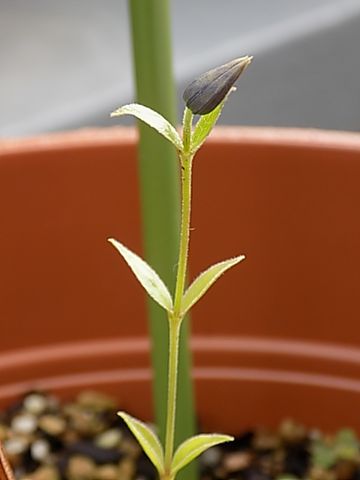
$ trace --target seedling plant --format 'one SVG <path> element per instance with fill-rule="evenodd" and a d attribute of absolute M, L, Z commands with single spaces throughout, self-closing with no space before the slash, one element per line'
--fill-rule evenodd
<path fill-rule="evenodd" d="M 180 238 L 175 291 L 172 295 L 157 273 L 141 258 L 117 240 L 110 237 L 109 241 L 122 256 L 140 283 L 153 300 L 166 310 L 169 324 L 168 373 L 168 387 L 165 442 L 163 447 L 154 431 L 141 421 L 124 412 L 119 412 L 120 417 L 124 420 L 157 470 L 161 480 L 174 480 L 178 472 L 207 449 L 218 444 L 232 440 L 232 436 L 221 434 L 200 434 L 187 439 L 174 451 L 174 444 L 180 328 L 185 316 L 222 274 L 246 258 L 242 255 L 215 264 L 204 271 L 186 288 L 186 279 L 189 249 L 189 242 L 191 211 L 192 173 L 193 161 L 196 153 L 203 144 L 213 128 L 230 93 L 234 90 L 234 83 L 251 62 L 251 57 L 245 56 L 213 69 L 205 73 L 192 82 L 186 89 L 183 96 L 186 104 L 183 117 L 181 137 L 176 129 L 162 115 L 143 105 L 135 103 L 123 106 L 113 112 L 112 116 L 131 115 L 146 123 L 173 144 L 177 151 L 181 172 L 182 198 Z M 193 126 L 194 115 L 201 116 Z"/>

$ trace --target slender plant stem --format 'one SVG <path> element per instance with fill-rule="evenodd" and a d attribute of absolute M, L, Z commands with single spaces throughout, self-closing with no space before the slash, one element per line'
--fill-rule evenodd
<path fill-rule="evenodd" d="M 165 450 L 165 470 L 168 476 L 169 475 L 174 447 L 175 426 L 176 410 L 177 379 L 178 373 L 179 335 L 180 337 L 181 318 L 176 318 L 170 314 L 169 319 L 169 357 L 168 380 L 167 416 Z"/>
<path fill-rule="evenodd" d="M 180 154 L 180 159 L 182 175 L 182 190 L 181 225 L 178 266 L 176 282 L 173 314 L 169 315 L 169 351 L 168 384 L 167 419 L 165 445 L 165 466 L 166 476 L 169 477 L 174 447 L 176 408 L 176 401 L 178 374 L 179 350 L 179 343 L 180 331 L 183 318 L 181 311 L 181 302 L 185 287 L 187 268 L 191 211 L 191 192 L 192 162 L 193 156 L 190 152 L 191 138 L 192 114 L 190 110 L 186 109 L 184 115 L 183 126 L 184 124 L 183 134 L 184 152 Z"/>
<path fill-rule="evenodd" d="M 177 276 L 174 303 L 174 312 L 175 316 L 180 317 L 181 302 L 184 291 L 186 279 L 189 242 L 189 235 L 191 211 L 191 188 L 192 166 L 192 156 L 188 154 L 183 154 L 181 159 L 182 177 L 182 201 L 181 224 L 180 238 L 179 255 Z"/>
<path fill-rule="evenodd" d="M 187 107 L 184 112 L 183 127 L 183 136 L 184 152 L 180 154 L 180 159 L 182 175 L 182 183 L 181 194 L 182 198 L 181 205 L 181 223 L 178 266 L 174 302 L 174 312 L 175 316 L 179 317 L 181 313 L 181 302 L 184 291 L 186 279 L 189 244 L 190 221 L 191 215 L 191 191 L 192 169 L 192 164 L 193 156 L 190 152 L 191 138 L 191 131 L 193 114 Z"/>
<path fill-rule="evenodd" d="M 183 118 L 183 139 L 184 151 L 189 153 L 190 149 L 191 139 L 193 114 L 189 108 L 185 107 Z"/>

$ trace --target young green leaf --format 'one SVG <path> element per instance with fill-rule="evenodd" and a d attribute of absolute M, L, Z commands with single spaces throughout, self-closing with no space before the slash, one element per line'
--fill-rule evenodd
<path fill-rule="evenodd" d="M 160 305 L 169 312 L 172 312 L 173 308 L 173 304 L 171 296 L 166 286 L 158 275 L 145 261 L 122 244 L 114 239 L 110 238 L 108 240 L 122 256 L 125 260 L 141 284 L 150 296 Z"/>
<path fill-rule="evenodd" d="M 126 423 L 129 428 L 140 444 L 144 451 L 151 461 L 156 468 L 160 476 L 164 473 L 164 456 L 163 449 L 160 442 L 158 438 L 155 434 L 146 424 L 135 418 L 121 411 L 117 413 Z"/>
<path fill-rule="evenodd" d="M 338 460 L 345 460 L 350 461 L 354 460 L 358 457 L 359 453 L 359 441 L 354 431 L 350 429 L 343 429 L 338 431 L 335 439 L 334 451 Z"/>
<path fill-rule="evenodd" d="M 234 438 L 228 435 L 214 434 L 201 434 L 190 438 L 183 442 L 177 449 L 175 453 L 172 461 L 171 470 L 171 475 L 173 476 L 181 469 L 206 450 L 214 446 L 225 442 L 232 441 Z"/>
<path fill-rule="evenodd" d="M 200 148 L 208 136 L 215 125 L 221 113 L 225 103 L 227 100 L 230 93 L 236 90 L 236 88 L 232 87 L 229 92 L 224 99 L 216 108 L 206 115 L 202 115 L 196 124 L 192 135 L 191 150 L 194 153 Z"/>
<path fill-rule="evenodd" d="M 188 288 L 185 292 L 182 299 L 181 306 L 181 313 L 184 314 L 200 299 L 213 284 L 224 272 L 244 259 L 246 257 L 243 255 L 237 257 L 217 263 L 218 264 L 213 265 L 199 275 Z"/>
<path fill-rule="evenodd" d="M 161 115 L 155 111 L 147 107 L 140 104 L 133 103 L 121 107 L 111 113 L 111 117 L 126 115 L 132 115 L 141 120 L 156 130 L 175 146 L 177 150 L 182 151 L 183 147 L 182 141 L 179 135 L 174 127 Z"/>
<path fill-rule="evenodd" d="M 326 470 L 331 468 L 336 462 L 336 453 L 333 445 L 329 445 L 325 443 L 325 442 L 321 440 L 317 440 L 312 446 L 311 451 L 311 459 L 314 466 Z"/>

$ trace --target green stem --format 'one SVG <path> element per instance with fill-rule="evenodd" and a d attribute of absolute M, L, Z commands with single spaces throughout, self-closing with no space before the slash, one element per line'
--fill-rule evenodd
<path fill-rule="evenodd" d="M 168 379 L 168 389 L 167 412 L 166 437 L 165 446 L 165 471 L 169 476 L 174 446 L 175 429 L 176 409 L 177 379 L 178 371 L 179 340 L 181 323 L 181 318 L 176 318 L 173 316 L 169 315 L 169 356 Z"/>
<path fill-rule="evenodd" d="M 174 303 L 174 313 L 178 318 L 180 315 L 182 297 L 184 292 L 186 279 L 187 266 L 189 243 L 190 217 L 191 217 L 191 188 L 192 166 L 192 156 L 188 154 L 182 154 L 181 158 L 182 178 L 182 202 L 181 225 L 179 255 L 177 276 Z"/>
<path fill-rule="evenodd" d="M 185 107 L 183 118 L 183 139 L 184 151 L 189 153 L 190 149 L 191 142 L 192 124 L 193 114 L 189 108 Z"/>
<path fill-rule="evenodd" d="M 168 384 L 167 418 L 165 447 L 165 467 L 166 475 L 170 475 L 170 470 L 174 447 L 177 385 L 179 354 L 179 342 L 180 330 L 183 318 L 181 311 L 181 303 L 185 287 L 189 246 L 190 219 L 191 217 L 191 193 L 192 161 L 193 157 L 190 153 L 191 138 L 192 114 L 190 110 L 185 109 L 183 125 L 184 125 L 183 134 L 184 152 L 180 154 L 180 159 L 182 174 L 182 191 L 181 225 L 178 266 L 176 282 L 173 314 L 169 316 L 169 351 Z"/>
<path fill-rule="evenodd" d="M 190 221 L 191 215 L 191 192 L 192 164 L 193 156 L 190 152 L 191 138 L 191 131 L 193 114 L 187 107 L 184 112 L 183 127 L 183 137 L 184 151 L 180 154 L 180 158 L 182 174 L 182 186 L 181 193 L 182 197 L 181 214 L 181 223 L 180 238 L 178 266 L 174 302 L 174 314 L 179 317 L 181 313 L 181 302 L 185 287 L 187 267 L 189 244 Z"/>

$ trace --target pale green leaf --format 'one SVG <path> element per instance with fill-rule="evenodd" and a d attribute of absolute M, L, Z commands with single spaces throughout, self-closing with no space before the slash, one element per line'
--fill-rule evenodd
<path fill-rule="evenodd" d="M 156 130 L 168 140 L 181 152 L 183 148 L 182 140 L 176 130 L 162 115 L 151 109 L 147 107 L 137 103 L 133 103 L 121 107 L 111 113 L 111 117 L 117 116 L 128 115 L 132 115 L 141 120 Z"/>
<path fill-rule="evenodd" d="M 171 313 L 173 309 L 173 304 L 171 296 L 166 286 L 156 272 L 141 258 L 115 239 L 107 239 L 123 257 L 141 284 L 150 296 L 160 305 L 165 309 Z"/>
<path fill-rule="evenodd" d="M 191 151 L 194 153 L 199 149 L 206 139 L 215 125 L 221 113 L 225 103 L 230 93 L 236 89 L 234 86 L 229 92 L 224 99 L 216 108 L 206 115 L 202 115 L 196 124 L 192 135 L 191 146 Z"/>
<path fill-rule="evenodd" d="M 213 284 L 224 272 L 244 259 L 246 257 L 243 255 L 237 257 L 220 262 L 210 267 L 199 275 L 188 288 L 185 292 L 182 299 L 181 306 L 181 310 L 182 314 L 185 314 L 206 292 Z"/>
<path fill-rule="evenodd" d="M 328 469 L 332 467 L 336 462 L 336 454 L 334 446 L 327 444 L 321 440 L 319 440 L 314 442 L 311 448 L 312 463 L 313 463 L 315 467 L 318 467 L 322 469 Z"/>
<path fill-rule="evenodd" d="M 164 473 L 164 456 L 163 449 L 160 442 L 158 438 L 155 434 L 146 424 L 139 420 L 129 415 L 124 412 L 118 412 L 118 415 L 124 420 L 131 431 L 136 438 L 146 454 L 156 468 L 160 476 Z"/>
<path fill-rule="evenodd" d="M 171 474 L 174 475 L 181 469 L 206 450 L 214 446 L 225 442 L 232 441 L 234 438 L 228 435 L 214 434 L 201 434 L 190 438 L 183 442 L 177 449 L 175 453 L 172 461 L 171 470 Z"/>

